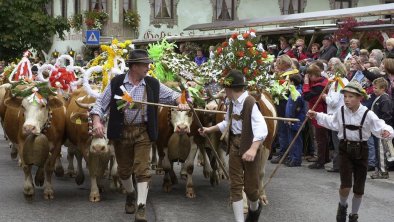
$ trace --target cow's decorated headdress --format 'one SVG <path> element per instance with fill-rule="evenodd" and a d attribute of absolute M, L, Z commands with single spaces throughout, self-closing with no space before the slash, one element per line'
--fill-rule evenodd
<path fill-rule="evenodd" d="M 27 82 L 22 80 L 20 81 L 12 84 L 11 89 L 11 95 L 14 97 L 24 98 L 28 98 L 28 102 L 46 105 L 47 101 L 50 96 L 54 96 L 57 95 L 55 89 L 49 86 L 47 82 Z"/>

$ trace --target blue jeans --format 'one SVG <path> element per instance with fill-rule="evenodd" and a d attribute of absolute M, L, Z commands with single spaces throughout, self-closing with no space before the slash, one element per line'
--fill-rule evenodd
<path fill-rule="evenodd" d="M 368 159 L 368 165 L 371 166 L 375 167 L 376 165 L 376 158 L 375 151 L 374 140 L 372 136 L 367 140 L 369 141 L 367 141 L 369 154 Z"/>
<path fill-rule="evenodd" d="M 300 134 L 296 139 L 289 153 L 289 159 L 290 161 L 295 163 L 296 164 L 301 164 L 302 162 L 303 143 L 302 137 Z M 287 127 L 288 133 L 288 143 L 289 145 L 294 138 L 297 132 L 291 129 L 289 128 L 291 127 Z"/>
<path fill-rule="evenodd" d="M 288 136 L 288 125 L 285 124 L 284 121 L 279 121 L 278 128 L 278 135 L 280 148 L 279 151 L 279 155 L 282 156 L 286 151 L 289 145 Z"/>

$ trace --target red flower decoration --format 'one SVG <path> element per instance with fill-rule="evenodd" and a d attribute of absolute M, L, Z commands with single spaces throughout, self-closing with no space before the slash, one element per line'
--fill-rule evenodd
<path fill-rule="evenodd" d="M 228 42 L 223 42 L 222 45 L 222 47 L 227 47 L 228 46 Z"/>
<path fill-rule="evenodd" d="M 244 52 L 242 51 L 238 51 L 237 54 L 238 57 L 244 57 Z"/>
<path fill-rule="evenodd" d="M 248 72 L 249 70 L 246 66 L 243 70 L 243 73 L 246 75 Z"/>
<path fill-rule="evenodd" d="M 248 48 L 251 48 L 255 45 L 250 41 L 249 40 L 246 44 L 247 49 Z"/>
<path fill-rule="evenodd" d="M 280 81 L 279 79 L 279 84 L 282 85 L 287 81 L 282 79 Z"/>
<path fill-rule="evenodd" d="M 250 34 L 247 32 L 246 31 L 243 35 L 244 40 L 245 39 L 248 38 Z"/>
<path fill-rule="evenodd" d="M 265 50 L 263 53 L 262 51 L 262 56 L 263 58 L 267 58 L 268 56 L 267 57 L 267 52 Z"/>
<path fill-rule="evenodd" d="M 231 38 L 236 39 L 238 35 L 237 31 L 235 34 L 234 32 L 231 36 Z"/>
<path fill-rule="evenodd" d="M 222 53 L 223 49 L 220 47 L 217 48 L 217 53 L 220 54 Z"/>

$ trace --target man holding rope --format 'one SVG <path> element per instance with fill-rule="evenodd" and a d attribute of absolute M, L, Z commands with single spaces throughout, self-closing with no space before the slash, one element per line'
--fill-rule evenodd
<path fill-rule="evenodd" d="M 260 154 L 261 145 L 268 133 L 267 125 L 261 113 L 254 97 L 248 95 L 248 92 L 244 90 L 247 85 L 243 74 L 237 70 L 231 70 L 224 80 L 224 87 L 230 104 L 224 120 L 216 125 L 211 127 L 199 129 L 200 134 L 204 135 L 208 133 L 219 131 L 229 136 L 227 142 L 228 148 L 227 153 L 229 153 L 229 168 L 231 200 L 235 218 L 237 222 L 244 222 L 242 189 L 244 189 L 249 202 L 249 210 L 245 221 L 252 222 L 257 222 L 263 206 L 259 200 L 259 177 L 262 158 Z"/>
<path fill-rule="evenodd" d="M 187 110 L 190 106 L 181 103 L 181 95 L 162 84 L 157 80 L 146 75 L 149 69 L 149 64 L 153 62 L 149 59 L 148 54 L 145 50 L 136 49 L 130 52 L 128 62 L 130 72 L 114 77 L 101 95 L 97 100 L 95 105 L 91 112 L 93 119 L 93 135 L 97 137 L 105 137 L 103 118 L 104 114 L 109 110 L 109 119 L 107 133 L 108 139 L 112 140 L 115 149 L 115 153 L 118 164 L 118 170 L 119 176 L 127 193 L 125 208 L 126 213 L 133 214 L 136 212 L 135 217 L 135 222 L 147 222 L 145 213 L 148 190 L 148 184 L 151 176 L 149 171 L 151 143 L 157 139 L 158 133 L 158 122 L 157 107 L 143 104 L 134 104 L 131 106 L 127 105 L 120 109 L 117 98 L 127 98 L 126 93 L 134 100 L 156 103 L 177 104 L 180 110 Z M 134 189 L 131 174 L 134 173 L 137 181 L 137 210 L 135 205 L 136 193 Z"/>
<path fill-rule="evenodd" d="M 336 218 L 338 222 L 346 222 L 348 202 L 347 201 L 353 181 L 352 182 L 352 175 L 354 179 L 353 191 L 354 195 L 352 201 L 352 212 L 349 216 L 349 222 L 358 222 L 358 212 L 364 192 L 366 178 L 368 166 L 368 148 L 367 141 L 371 133 L 377 137 L 382 138 L 394 138 L 394 133 L 393 128 L 377 117 L 374 113 L 369 111 L 365 106 L 361 105 L 362 98 L 368 97 L 366 93 L 358 82 L 352 81 L 341 90 L 344 95 L 345 106 L 343 106 L 331 116 L 324 113 L 309 110 L 307 115 L 312 119 L 316 119 L 319 125 L 338 132 L 338 138 L 340 139 L 339 148 L 339 167 L 341 183 L 339 191 L 339 197 L 340 201 L 338 207 Z"/>

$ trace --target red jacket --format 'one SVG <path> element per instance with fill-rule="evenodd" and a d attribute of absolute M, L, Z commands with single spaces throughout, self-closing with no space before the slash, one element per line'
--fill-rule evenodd
<path fill-rule="evenodd" d="M 312 109 L 323 90 L 326 85 L 328 84 L 328 80 L 324 77 L 320 77 L 317 81 L 306 84 L 303 85 L 303 96 L 304 100 L 308 102 L 308 105 L 309 109 Z M 327 105 L 323 99 L 322 98 L 316 107 L 315 107 L 314 111 L 326 113 L 327 111 Z M 313 118 L 312 123 L 315 127 L 321 128 L 322 127 L 316 123 L 318 122 L 314 119 Z"/>
<path fill-rule="evenodd" d="M 301 61 L 308 58 L 307 53 L 304 51 L 300 53 L 297 56 L 294 52 L 294 50 L 289 50 L 286 54 L 291 58 L 295 58 L 299 61 Z"/>

